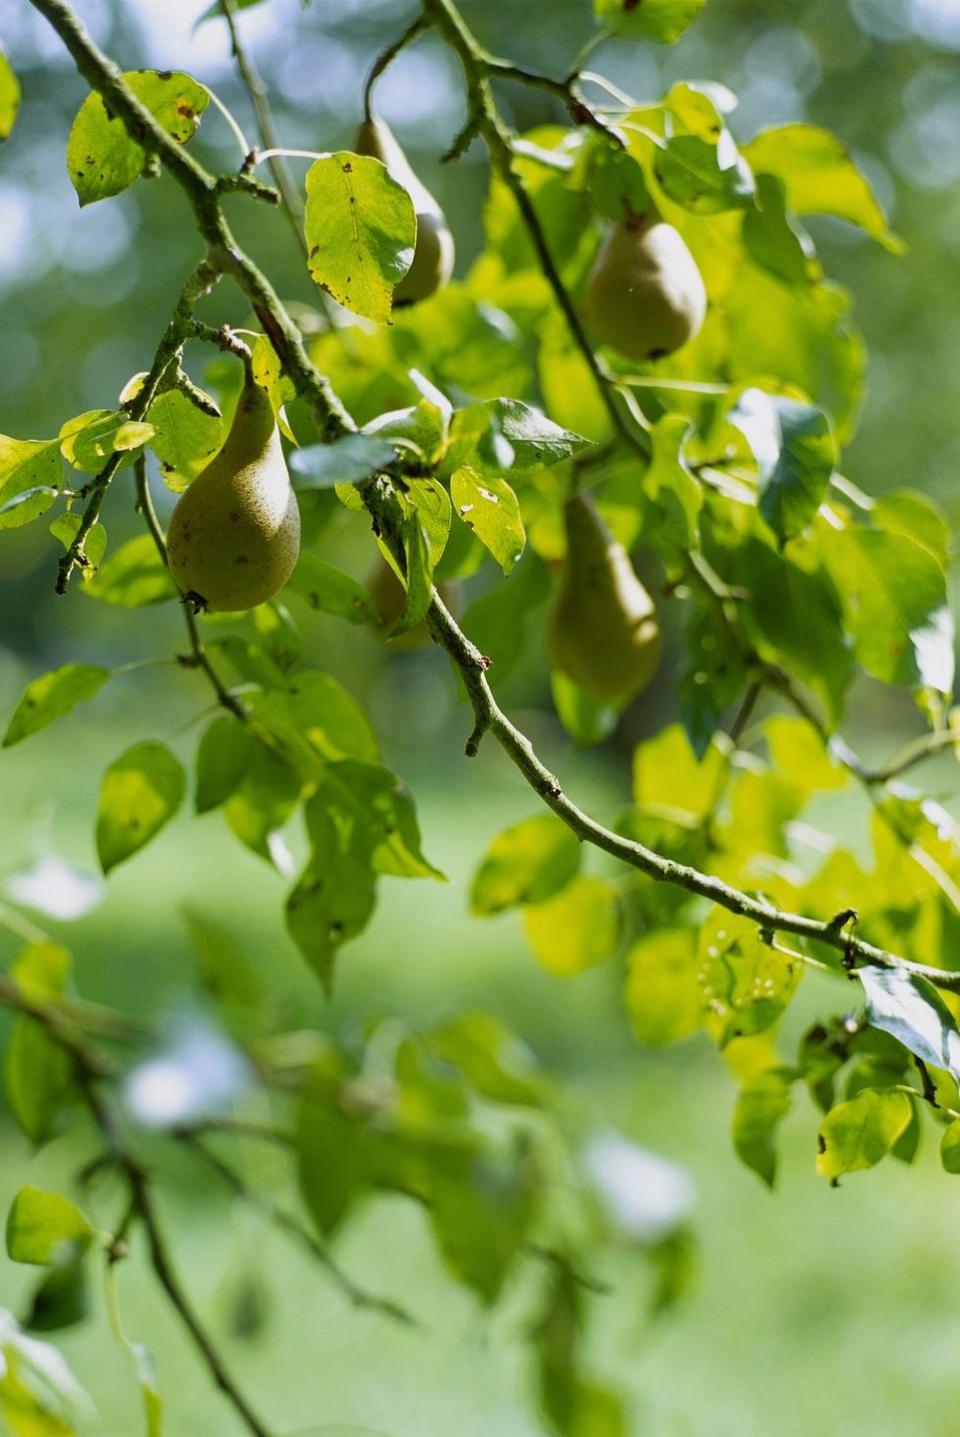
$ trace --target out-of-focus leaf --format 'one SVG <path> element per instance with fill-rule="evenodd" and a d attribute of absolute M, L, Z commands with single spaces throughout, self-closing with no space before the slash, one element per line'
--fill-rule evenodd
<path fill-rule="evenodd" d="M 146 741 L 134 745 L 111 764 L 104 775 L 99 802 L 96 832 L 97 851 L 104 873 L 108 873 L 117 865 L 141 849 L 172 819 L 182 803 L 186 790 L 186 776 L 181 764 L 164 744 L 154 741 Z"/>
<path fill-rule="evenodd" d="M 377 615 L 369 593 L 363 585 L 320 558 L 310 550 L 303 548 L 288 586 L 308 601 L 313 608 L 332 614 L 354 624 L 367 624 L 376 622 Z"/>
<path fill-rule="evenodd" d="M 111 675 L 111 671 L 103 666 L 82 664 L 69 664 L 52 671 L 31 682 L 24 692 L 11 719 L 3 740 L 3 747 L 12 746 L 72 711 L 77 704 L 92 699 Z"/>
<path fill-rule="evenodd" d="M 101 95 L 92 92 L 83 103 L 73 123 L 67 142 L 67 169 L 82 206 L 120 193 L 136 181 L 147 168 L 148 156 L 144 148 L 130 137 L 122 119 L 111 115 Z M 146 71 L 126 72 L 122 77 L 137 98 L 176 142 L 185 144 L 195 132 L 209 101 L 209 91 L 185 73 Z"/>
<path fill-rule="evenodd" d="M 163 602 L 176 596 L 177 590 L 151 536 L 144 534 L 135 537 L 110 554 L 92 578 L 83 583 L 83 592 L 93 598 L 105 603 L 124 608 L 140 607 Z"/>
<path fill-rule="evenodd" d="M 702 1026 L 704 1015 L 700 992 L 696 934 L 692 929 L 673 929 L 642 935 L 631 947 L 627 955 L 628 972 L 625 995 L 633 1031 L 641 1043 L 656 1047 L 678 1042 L 690 1036 Z"/>
<path fill-rule="evenodd" d="M 824 129 L 809 124 L 796 123 L 762 131 L 745 148 L 745 154 L 754 170 L 777 176 L 785 183 L 788 208 L 799 214 L 829 214 L 858 226 L 889 249 L 897 253 L 903 249 L 902 242 L 889 229 L 886 218 L 869 185 L 838 138 Z"/>
<path fill-rule="evenodd" d="M 756 205 L 745 211 L 742 232 L 744 244 L 752 259 L 787 284 L 804 286 L 819 277 L 820 269 L 810 237 L 786 209 L 786 193 L 784 183 L 774 175 L 758 174 L 756 178 Z"/>
<path fill-rule="evenodd" d="M 825 539 L 827 558 L 844 601 L 858 662 L 869 672 L 887 683 L 924 685 L 941 693 L 952 692 L 954 672 L 954 626 L 948 599 L 945 571 L 929 551 L 905 534 L 858 526 L 838 531 L 831 529 Z"/>
<path fill-rule="evenodd" d="M 416 218 L 411 197 L 379 160 L 344 151 L 317 160 L 306 174 L 305 233 L 309 251 L 308 262 L 312 279 L 340 303 L 358 315 L 383 323 L 390 323 L 393 288 L 403 278 L 412 263 L 416 239 Z"/>
<path fill-rule="evenodd" d="M 874 1089 L 866 1088 L 850 1101 L 839 1104 L 828 1113 L 820 1127 L 817 1171 L 823 1176 L 835 1178 L 847 1173 L 874 1166 L 888 1153 L 912 1120 L 911 1100 L 904 1092 L 894 1089 Z"/>
<path fill-rule="evenodd" d="M 339 1226 L 361 1189 L 365 1165 L 361 1130 L 341 1114 L 322 1092 L 313 1093 L 309 1089 L 300 1104 L 297 1128 L 297 1153 L 300 1185 L 306 1205 L 320 1233 L 327 1237 Z"/>
<path fill-rule="evenodd" d="M 458 1068 L 473 1088 L 484 1097 L 498 1103 L 539 1106 L 546 1097 L 546 1083 L 536 1070 L 531 1052 L 519 1038 L 498 1019 L 487 1013 L 461 1014 L 432 1032 L 428 1039 L 430 1047 L 444 1061 Z"/>
<path fill-rule="evenodd" d="M 541 903 L 525 906 L 523 913 L 524 932 L 539 961 L 549 972 L 562 977 L 573 976 L 602 961 L 614 951 L 619 940 L 621 923 L 620 908 L 616 890 L 605 880 L 591 876 L 578 876 L 552 897 Z"/>
<path fill-rule="evenodd" d="M 638 0 L 598 0 L 594 0 L 594 9 L 597 19 L 605 26 L 618 34 L 663 43 L 673 43 L 680 37 L 704 7 L 706 0 Z"/>
<path fill-rule="evenodd" d="M 29 1185 L 18 1190 L 11 1206 L 6 1227 L 6 1244 L 8 1254 L 13 1261 L 38 1265 L 51 1265 L 61 1260 L 66 1252 L 77 1253 L 86 1249 L 93 1239 L 94 1230 L 86 1216 L 71 1200 L 60 1194 Z"/>
<path fill-rule="evenodd" d="M 0 143 L 8 138 L 13 128 L 18 114 L 21 95 L 19 82 L 4 52 L 0 49 Z"/>
<path fill-rule="evenodd" d="M 578 872 L 581 859 L 580 841 L 568 826 L 551 814 L 541 814 L 512 826 L 499 835 L 490 846 L 475 876 L 471 892 L 471 906 L 474 913 L 483 916 L 495 914 L 519 904 L 544 902 L 563 888 Z"/>
<path fill-rule="evenodd" d="M 32 1293 L 29 1310 L 24 1318 L 25 1329 L 34 1332 L 59 1331 L 82 1322 L 89 1314 L 89 1297 L 86 1264 L 80 1257 L 59 1262 L 44 1274 Z"/>
<path fill-rule="evenodd" d="M 370 865 L 341 848 L 332 821 L 322 825 L 315 821 L 312 828 L 313 849 L 310 862 L 286 901 L 286 922 L 289 933 L 303 956 L 329 991 L 332 985 L 333 965 L 339 947 L 363 931 L 372 916 L 376 900 L 376 876 Z"/>
<path fill-rule="evenodd" d="M 390 770 L 371 764 L 345 760 L 328 766 L 325 782 L 305 808 L 308 833 L 313 839 L 315 815 L 320 815 L 321 836 L 328 818 L 335 824 L 341 848 L 371 867 L 375 872 L 398 877 L 422 877 L 443 878 L 442 873 L 426 860 L 422 852 L 420 833 L 413 798 L 401 781 Z"/>
<path fill-rule="evenodd" d="M 754 1171 L 768 1187 L 773 1187 L 776 1178 L 777 1160 L 775 1141 L 776 1129 L 790 1109 L 790 1075 L 781 1069 L 771 1069 L 759 1074 L 741 1088 L 736 1101 L 733 1122 L 733 1141 L 735 1150 L 745 1165 Z"/>

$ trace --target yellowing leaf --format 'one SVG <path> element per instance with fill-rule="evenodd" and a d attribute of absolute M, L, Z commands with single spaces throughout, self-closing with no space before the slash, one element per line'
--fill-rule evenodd
<path fill-rule="evenodd" d="M 627 955 L 628 972 L 625 996 L 633 1030 L 639 1041 L 649 1046 L 662 1046 L 681 1041 L 696 1032 L 702 1026 L 703 1010 L 699 982 L 696 935 L 691 929 L 672 929 L 644 935 L 633 944 Z"/>
<path fill-rule="evenodd" d="M 21 93 L 19 82 L 4 52 L 0 49 L 0 143 L 8 138 L 13 128 L 19 109 Z"/>
<path fill-rule="evenodd" d="M 615 950 L 620 934 L 620 911 L 616 890 L 607 882 L 597 877 L 583 876 L 575 878 L 557 894 L 543 903 L 528 906 L 524 909 L 523 920 L 525 934 L 538 959 L 545 968 L 556 976 L 572 976 L 605 959 Z"/>
<path fill-rule="evenodd" d="M 87 97 L 74 120 L 67 142 L 67 169 L 82 206 L 120 193 L 136 181 L 144 171 L 148 162 L 147 151 L 130 137 L 122 120 L 111 116 L 101 95 L 95 92 Z M 209 102 L 209 94 L 205 87 L 184 73 L 147 71 L 128 72 L 122 77 L 137 98 L 175 141 L 185 143 L 194 133 Z"/>
<path fill-rule="evenodd" d="M 518 904 L 543 902 L 565 886 L 579 870 L 581 853 L 580 842 L 571 829 L 552 814 L 541 814 L 510 827 L 493 840 L 474 879 L 471 894 L 471 906 L 474 913 L 486 916 L 495 914 Z"/>
<path fill-rule="evenodd" d="M 182 801 L 187 787 L 183 767 L 166 746 L 158 742 L 146 741 L 133 746 L 110 765 L 105 774 L 100 795 L 96 832 L 98 855 L 105 874 L 143 847 L 174 816 Z"/>
<path fill-rule="evenodd" d="M 467 465 L 456 470 L 451 479 L 451 496 L 459 516 L 496 559 L 505 573 L 510 573 L 523 551 L 526 537 L 516 494 L 505 479 L 480 474 Z"/>
<path fill-rule="evenodd" d="M 68 664 L 33 681 L 26 689 L 12 717 L 3 741 L 3 747 L 10 747 L 68 713 L 79 703 L 93 698 L 110 676 L 110 670 L 100 665 Z"/>
<path fill-rule="evenodd" d="M 308 264 L 313 280 L 355 314 L 383 323 L 390 323 L 393 289 L 411 266 L 416 242 L 416 215 L 411 197 L 379 160 L 345 151 L 321 158 L 312 165 L 306 176 L 305 234 L 309 250 Z"/>
<path fill-rule="evenodd" d="M 819 1134 L 820 1151 L 817 1158 L 817 1173 L 831 1178 L 874 1166 L 888 1153 L 911 1121 L 912 1107 L 908 1095 L 898 1090 L 866 1088 L 850 1101 L 839 1104 L 828 1113 L 821 1126 Z"/>
<path fill-rule="evenodd" d="M 45 1191 L 34 1186 L 25 1186 L 18 1191 L 10 1210 L 6 1230 L 7 1251 L 12 1261 L 38 1265 L 49 1265 L 61 1260 L 66 1250 L 80 1251 L 88 1246 L 93 1236 L 93 1228 L 84 1214 L 72 1201 L 58 1193 Z"/>

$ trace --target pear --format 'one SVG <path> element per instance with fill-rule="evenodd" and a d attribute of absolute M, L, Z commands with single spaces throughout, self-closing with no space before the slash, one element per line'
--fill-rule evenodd
<path fill-rule="evenodd" d="M 396 306 L 410 305 L 426 299 L 449 282 L 454 266 L 454 241 L 440 206 L 415 173 L 395 136 L 384 121 L 372 117 L 362 123 L 356 137 L 355 152 L 378 159 L 385 165 L 394 179 L 406 189 L 414 204 L 417 223 L 417 236 L 414 257 L 410 268 L 394 290 L 393 301 Z"/>
<path fill-rule="evenodd" d="M 649 362 L 678 350 L 698 333 L 706 316 L 707 296 L 703 279 L 692 255 L 680 233 L 654 210 L 641 217 L 633 216 L 612 226 L 602 243 L 589 276 L 586 297 L 586 315 L 600 340 L 630 359 Z"/>
<path fill-rule="evenodd" d="M 548 624 L 547 643 L 552 663 L 590 696 L 604 702 L 622 702 L 641 691 L 651 680 L 660 656 L 660 634 L 652 599 L 636 575 L 625 548 L 613 538 L 588 496 L 576 495 L 567 501 L 564 512 L 567 556 L 559 593 Z"/>
<path fill-rule="evenodd" d="M 300 513 L 290 482 L 272 406 L 264 391 L 249 376 L 242 389 L 230 431 L 221 449 L 178 500 L 171 517 L 167 539 L 169 569 L 180 590 L 199 607 L 220 611 L 249 610 L 276 594 L 288 580 L 298 559 L 300 540 Z"/>

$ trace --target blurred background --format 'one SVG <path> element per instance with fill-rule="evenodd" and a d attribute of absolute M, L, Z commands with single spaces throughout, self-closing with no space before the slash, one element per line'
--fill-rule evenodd
<path fill-rule="evenodd" d="M 110 881 L 109 893 L 73 922 L 68 890 L 94 869 L 92 821 L 102 768 L 127 744 L 149 733 L 190 754 L 205 693 L 199 680 L 164 668 L 142 673 L 0 760 L 0 870 L 9 896 L 29 898 L 38 860 L 64 859 L 62 930 L 86 996 L 164 1015 L 172 1035 L 197 1018 L 193 957 L 183 911 L 190 905 L 227 919 L 290 1019 L 344 1031 L 387 1012 L 424 1024 L 467 1007 L 485 1007 L 513 1025 L 561 1082 L 583 1131 L 610 1126 L 689 1169 L 698 1193 L 699 1282 L 676 1314 L 652 1329 L 635 1287 L 618 1290 L 602 1323 L 594 1365 L 636 1398 L 640 1432 L 666 1437 L 955 1434 L 960 1326 L 960 1192 L 940 1170 L 930 1131 L 916 1172 L 892 1162 L 834 1192 L 813 1176 L 813 1110 L 798 1110 L 785 1124 L 783 1173 L 773 1198 L 733 1157 L 727 1133 L 735 1085 L 706 1044 L 653 1056 L 630 1041 L 613 964 L 564 984 L 542 973 L 525 950 L 515 916 L 483 924 L 466 914 L 469 876 L 492 835 L 536 806 L 492 748 L 468 766 L 461 755 L 468 717 L 440 654 L 387 657 L 370 634 L 301 610 L 309 652 L 369 704 L 386 756 L 417 794 L 427 853 L 452 877 L 446 888 L 384 883 L 374 925 L 342 954 L 335 998 L 328 1005 L 281 929 L 282 880 L 232 839 L 217 816 L 178 824 Z M 827 271 L 851 287 L 870 354 L 868 399 L 845 470 L 868 493 L 914 485 L 937 497 L 956 521 L 960 414 L 960 5 L 957 0 L 712 0 L 702 18 L 674 49 L 609 42 L 590 62 L 637 97 L 654 99 L 677 77 L 721 80 L 741 97 L 731 122 L 737 137 L 800 117 L 836 129 L 870 178 L 909 249 L 899 261 L 837 222 L 811 221 Z M 533 1437 L 539 1430 L 521 1338 L 527 1313 L 510 1303 L 491 1321 L 444 1278 L 417 1214 L 390 1200 L 349 1226 L 341 1255 L 357 1276 L 414 1302 L 426 1331 L 410 1334 L 350 1308 L 255 1218 L 225 1214 L 220 1194 L 187 1170 L 168 1201 L 178 1260 L 247 1387 L 279 1432 L 321 1421 L 355 1422 L 397 1437 Z M 56 38 L 25 0 L 0 0 L 0 38 L 24 84 L 22 116 L 0 159 L 0 432 L 42 438 L 77 411 L 112 404 L 127 379 L 148 363 L 178 287 L 198 256 L 195 234 L 176 188 L 162 178 L 80 212 L 63 164 L 64 138 L 85 90 Z M 269 83 L 285 143 L 312 150 L 350 145 L 368 61 L 408 23 L 412 7 L 387 0 L 270 0 L 242 15 L 243 31 Z M 4 536 L 0 550 L 0 713 L 8 713 L 27 678 L 72 658 L 115 663 L 168 655 L 182 641 L 168 609 L 122 614 L 77 595 L 53 597 L 54 551 L 44 525 Z M 461 74 L 431 35 L 393 66 L 377 91 L 380 107 L 453 222 L 462 273 L 480 249 L 486 161 L 479 145 L 452 167 L 438 161 L 463 120 Z M 84 22 L 124 68 L 184 68 L 215 89 L 253 134 L 248 98 L 237 88 L 222 21 L 196 25 L 204 0 L 78 0 Z M 637 732 L 656 730 L 674 714 L 670 675 L 602 756 L 573 753 L 550 714 L 545 674 L 534 649 L 501 693 L 577 798 L 609 820 L 626 789 L 625 757 Z M 146 1280 L 131 1271 L 121 1277 L 126 1324 L 155 1351 L 174 1437 L 233 1437 L 238 1431 Z M 465 0 L 463 11 L 490 48 L 561 75 L 592 30 L 588 0 Z M 101 1414 L 90 1430 L 126 1437 L 140 1420 L 129 1374 L 98 1321 L 62 1342 Z M 233 203 L 238 230 L 289 299 L 314 299 L 297 250 L 283 220 L 241 199 Z M 77 1155 L 65 1139 L 36 1157 L 0 1114 L 0 1205 L 25 1181 L 61 1182 Z M 858 743 L 870 758 L 895 747 L 910 707 L 877 712 L 867 688 L 853 706 Z M 215 168 L 236 166 L 230 134 L 211 109 L 193 145 Z M 520 129 L 557 117 L 545 95 L 509 87 L 500 98 Z M 265 1295 L 269 1334 L 242 1338 L 233 1319 L 245 1283 Z M 838 1008 L 837 991 L 812 984 L 795 1022 Z M 22 1275 L 0 1258 L 0 1304 L 17 1308 Z M 828 820 L 847 835 L 861 831 L 864 814 L 853 797 Z M 336 561 L 362 578 L 369 553 L 346 538 Z M 108 518 L 112 540 L 135 522 L 116 492 Z M 949 794 L 948 763 L 925 770 L 928 792 Z M 244 322 L 224 289 L 218 318 Z M 4 962 L 16 943 L 0 935 Z"/>

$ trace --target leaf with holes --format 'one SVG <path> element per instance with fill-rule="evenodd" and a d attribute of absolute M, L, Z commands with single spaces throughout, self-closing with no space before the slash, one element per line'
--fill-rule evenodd
<path fill-rule="evenodd" d="M 456 470 L 451 479 L 451 496 L 458 515 L 499 563 L 505 574 L 509 574 L 523 552 L 526 536 L 516 494 L 505 479 L 481 474 L 467 466 L 463 466 Z"/>

